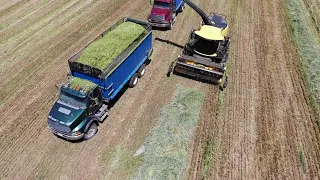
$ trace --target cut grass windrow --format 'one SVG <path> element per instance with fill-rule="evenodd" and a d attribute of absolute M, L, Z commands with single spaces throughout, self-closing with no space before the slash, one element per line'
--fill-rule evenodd
<path fill-rule="evenodd" d="M 207 175 L 209 171 L 212 164 L 212 161 L 214 153 L 214 142 L 209 140 L 208 140 L 206 145 L 206 149 L 205 151 L 203 164 L 202 177 L 203 180 L 207 179 Z"/>
<path fill-rule="evenodd" d="M 158 123 L 146 140 L 145 145 L 145 152 L 143 162 L 139 168 L 135 178 L 133 178 L 139 180 L 142 179 L 179 179 L 182 177 L 185 166 L 188 153 L 188 144 L 192 136 L 199 119 L 199 115 L 204 99 L 204 94 L 195 89 L 185 88 L 187 87 L 178 86 L 174 94 L 174 97 L 170 104 L 166 105 L 162 110 L 160 119 Z"/>
<path fill-rule="evenodd" d="M 319 126 L 320 111 L 319 106 L 320 108 L 320 46 L 317 40 L 317 35 L 313 32 L 311 27 L 309 27 L 308 20 L 308 12 L 304 4 L 301 0 L 285 0 L 286 5 L 287 9 L 288 17 L 291 27 L 292 34 L 300 57 L 301 63 L 302 72 L 304 73 L 304 80 L 306 80 L 310 90 L 310 99 L 313 107 L 317 113 L 318 125 Z"/>
<path fill-rule="evenodd" d="M 304 173 L 306 172 L 305 155 L 304 157 L 304 153 L 302 148 L 301 148 L 301 144 L 299 147 L 299 158 L 301 167 Z"/>

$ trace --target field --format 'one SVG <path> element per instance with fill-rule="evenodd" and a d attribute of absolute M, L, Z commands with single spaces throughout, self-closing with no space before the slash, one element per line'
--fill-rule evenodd
<path fill-rule="evenodd" d="M 147 66 L 146 73 L 135 88 L 127 89 L 111 109 L 109 116 L 104 123 L 100 125 L 98 134 L 91 140 L 79 143 L 71 143 L 60 139 L 51 134 L 47 126 L 47 116 L 58 94 L 55 84 L 67 81 L 68 64 L 67 60 L 120 18 L 125 16 L 145 20 L 150 11 L 151 6 L 147 0 L 130 1 L 126 0 L 92 0 L 80 1 L 17 0 L 0 2 L 0 113 L 1 117 L 0 134 L 0 179 L 129 179 L 133 177 L 142 160 L 133 156 L 143 144 L 161 117 L 161 110 L 172 101 L 177 85 L 199 89 L 205 97 L 201 108 L 197 127 L 189 145 L 187 162 L 183 174 L 183 179 L 320 179 L 320 139 L 317 113 L 314 109 L 314 99 L 309 97 L 314 91 L 312 78 L 308 78 L 309 70 L 304 68 L 301 47 L 291 22 L 286 2 L 274 0 L 264 1 L 245 0 L 241 1 L 203 0 L 192 0 L 207 13 L 214 12 L 226 15 L 229 25 L 229 32 L 231 40 L 230 58 L 228 66 L 229 84 L 225 91 L 219 91 L 218 87 L 177 76 L 166 77 L 168 66 L 181 52 L 181 48 L 173 44 L 184 45 L 192 29 L 199 27 L 201 19 L 189 6 L 177 17 L 177 21 L 171 31 L 154 31 L 153 52 L 151 64 Z M 303 4 L 301 11 L 308 15 L 308 27 L 315 37 L 313 42 L 319 46 L 319 39 L 320 0 L 294 0 Z"/>

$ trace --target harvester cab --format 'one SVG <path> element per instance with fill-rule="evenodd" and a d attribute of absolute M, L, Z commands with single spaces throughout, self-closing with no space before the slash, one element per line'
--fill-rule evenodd
<path fill-rule="evenodd" d="M 191 54 L 189 55 L 197 54 L 201 56 L 211 58 L 212 60 L 221 63 L 219 62 L 223 59 L 220 58 L 225 54 L 224 49 L 225 45 L 229 40 L 222 34 L 226 34 L 226 31 L 219 28 L 213 26 L 203 25 L 200 29 L 196 31 L 192 31 L 188 42 L 185 48 L 185 54 Z"/>
<path fill-rule="evenodd" d="M 175 61 L 171 63 L 167 76 L 168 75 L 169 77 L 172 71 L 175 74 L 188 77 L 194 79 L 203 81 L 208 83 L 219 84 L 222 91 L 227 85 L 228 79 L 226 75 L 226 65 L 228 58 L 228 51 L 230 43 L 229 38 L 227 35 L 228 27 L 227 21 L 225 19 L 222 15 L 212 13 L 208 16 L 200 9 L 188 0 L 183 1 L 196 11 L 203 19 L 201 28 L 197 30 L 193 30 L 190 35 L 188 43 L 186 44 L 182 53 Z"/>

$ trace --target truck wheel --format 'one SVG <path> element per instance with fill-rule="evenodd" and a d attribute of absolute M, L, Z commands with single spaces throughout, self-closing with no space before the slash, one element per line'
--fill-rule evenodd
<path fill-rule="evenodd" d="M 141 78 L 145 73 L 145 67 L 146 67 L 144 63 L 139 69 L 138 72 L 138 77 Z"/>
<path fill-rule="evenodd" d="M 97 124 L 96 123 L 92 123 L 87 131 L 84 135 L 84 140 L 88 140 L 92 138 L 97 133 L 98 129 Z"/>
<path fill-rule="evenodd" d="M 167 77 L 170 77 L 171 73 L 172 73 L 173 69 L 174 62 L 172 62 L 169 67 L 167 74 Z"/>
<path fill-rule="evenodd" d="M 182 13 L 184 10 L 185 6 L 186 5 L 182 4 L 179 9 L 179 13 Z"/>
<path fill-rule="evenodd" d="M 135 87 L 138 82 L 138 75 L 136 72 L 131 78 L 129 82 L 129 87 L 133 88 L 134 87 Z"/>
<path fill-rule="evenodd" d="M 173 22 L 170 22 L 170 24 L 168 28 L 170 30 L 171 30 L 173 26 Z"/>

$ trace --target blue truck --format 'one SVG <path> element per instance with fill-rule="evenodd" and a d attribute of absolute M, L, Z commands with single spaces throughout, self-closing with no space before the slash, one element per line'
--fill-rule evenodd
<path fill-rule="evenodd" d="M 170 29 L 172 29 L 172 27 L 176 19 L 176 15 L 179 13 L 183 12 L 183 11 L 185 7 L 183 0 L 154 0 L 153 6 L 151 10 L 151 12 L 148 17 L 148 22 L 154 27 L 164 27 Z"/>
<path fill-rule="evenodd" d="M 48 116 L 48 121 L 49 129 L 56 135 L 65 139 L 71 140 L 88 139 L 92 138 L 98 131 L 98 125 L 107 117 L 110 103 L 126 85 L 133 88 L 137 83 L 139 78 L 143 76 L 145 72 L 145 68 L 149 61 L 152 53 L 152 34 L 151 27 L 148 23 L 129 18 L 123 18 L 96 38 L 93 42 L 98 40 L 124 22 L 132 22 L 141 25 L 145 29 L 141 35 L 128 47 L 115 58 L 111 62 L 105 69 L 99 69 L 89 65 L 83 64 L 77 61 L 81 56 L 86 47 L 80 51 L 68 60 L 70 71 L 68 75 L 68 83 L 60 86 L 60 94 L 58 99 L 53 106 Z"/>

